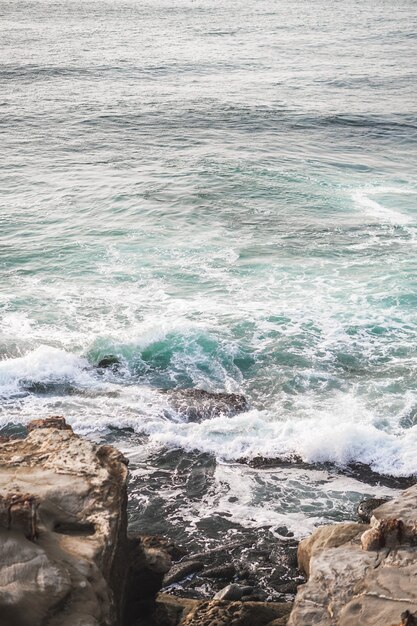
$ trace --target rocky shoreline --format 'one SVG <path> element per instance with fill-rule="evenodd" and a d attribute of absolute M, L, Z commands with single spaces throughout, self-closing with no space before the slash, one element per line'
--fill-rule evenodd
<path fill-rule="evenodd" d="M 276 542 L 279 559 L 274 566 L 283 601 L 271 602 L 259 583 L 260 572 L 239 571 L 232 560 L 233 550 L 242 550 L 241 541 L 191 555 L 168 539 L 160 536 L 128 533 L 127 522 L 128 461 L 111 445 L 98 445 L 76 435 L 61 416 L 30 422 L 26 438 L 3 438 L 0 446 L 0 624 L 6 626 L 265 626 L 353 625 L 414 624 L 417 596 L 413 583 L 417 570 L 417 486 L 412 486 L 393 500 L 368 503 L 359 510 L 365 523 L 345 523 L 321 527 L 298 545 L 298 564 L 308 577 L 306 585 L 296 569 L 297 542 L 289 536 Z M 196 598 L 175 586 L 185 578 L 201 586 L 207 578 L 216 581 L 218 590 L 211 599 Z M 288 600 L 296 593 L 294 579 L 299 586 L 294 605 Z M 273 556 L 264 551 L 270 565 Z"/>

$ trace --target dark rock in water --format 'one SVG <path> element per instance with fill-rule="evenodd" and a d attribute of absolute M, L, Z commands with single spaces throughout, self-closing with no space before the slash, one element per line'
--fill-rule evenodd
<path fill-rule="evenodd" d="M 98 362 L 97 367 L 101 369 L 116 369 L 120 366 L 121 362 L 120 362 L 119 358 L 113 355 L 108 355 L 104 357 Z"/>
<path fill-rule="evenodd" d="M 163 583 L 165 587 L 169 586 L 173 584 L 182 580 L 188 576 L 203 569 L 205 565 L 200 561 L 188 561 L 174 564 L 164 578 Z"/>
<path fill-rule="evenodd" d="M 230 580 L 234 577 L 236 573 L 236 568 L 232 565 L 222 565 L 217 567 L 213 567 L 204 571 L 204 577 Z"/>
<path fill-rule="evenodd" d="M 291 531 L 285 526 L 281 526 L 276 529 L 276 532 L 280 535 L 284 537 L 290 537 L 290 538 L 294 537 L 294 533 Z"/>
<path fill-rule="evenodd" d="M 240 463 L 245 464 L 256 469 L 263 469 L 293 467 L 308 470 L 315 470 L 320 469 L 329 472 L 330 475 L 341 475 L 348 476 L 366 484 L 376 486 L 383 486 L 396 489 L 406 489 L 416 483 L 416 476 L 400 477 L 390 475 L 380 474 L 372 470 L 370 466 L 360 463 L 351 463 L 345 466 L 339 466 L 331 462 L 319 463 L 309 463 L 304 461 L 297 455 L 280 458 L 271 458 L 260 456 L 251 458 L 243 457 L 236 460 Z"/>
<path fill-rule="evenodd" d="M 25 380 L 21 382 L 21 387 L 25 392 L 40 395 L 76 395 L 81 393 L 80 389 L 68 382 L 56 381 L 42 382 L 44 381 L 29 381 Z"/>
<path fill-rule="evenodd" d="M 245 397 L 239 394 L 219 393 L 212 393 L 198 389 L 178 389 L 164 391 L 168 396 L 171 407 L 181 415 L 187 418 L 188 420 L 197 422 L 201 420 L 213 418 L 222 415 L 232 416 L 247 409 L 248 405 Z"/>
<path fill-rule="evenodd" d="M 243 596 L 252 594 L 254 588 L 247 586 L 243 586 L 236 584 L 232 583 L 225 587 L 215 594 L 214 599 L 217 600 L 225 600 L 232 601 L 241 600 Z"/>
<path fill-rule="evenodd" d="M 297 592 L 298 584 L 294 581 L 289 581 L 278 585 L 275 587 L 277 591 L 284 595 L 289 595 L 294 596 Z"/>
<path fill-rule="evenodd" d="M 359 503 L 357 509 L 357 513 L 361 521 L 366 522 L 364 523 L 369 523 L 372 516 L 373 511 L 380 506 L 384 504 L 390 500 L 390 498 L 370 498 Z"/>

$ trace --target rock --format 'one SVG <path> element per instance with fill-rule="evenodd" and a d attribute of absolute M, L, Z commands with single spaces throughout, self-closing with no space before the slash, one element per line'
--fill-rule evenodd
<path fill-rule="evenodd" d="M 266 602 L 268 597 L 267 593 L 261 590 L 252 593 L 251 594 L 242 596 L 241 601 L 246 603 L 247 602 Z"/>
<path fill-rule="evenodd" d="M 417 626 L 417 612 L 411 613 L 408 610 L 401 614 L 401 625 L 399 626 Z"/>
<path fill-rule="evenodd" d="M 318 528 L 308 537 L 300 542 L 298 548 L 298 564 L 300 568 L 308 577 L 310 569 L 310 562 L 313 555 L 317 555 L 324 550 L 342 545 L 356 537 L 363 532 L 364 528 L 362 524 L 352 522 L 344 524 L 323 526 Z"/>
<path fill-rule="evenodd" d="M 289 603 L 232 602 L 214 600 L 207 602 L 201 602 L 182 619 L 179 626 L 266 626 L 275 620 L 282 618 L 286 619 L 292 607 Z"/>
<path fill-rule="evenodd" d="M 283 537 L 287 537 L 291 538 L 294 537 L 294 533 L 291 531 L 285 526 L 281 526 L 276 529 L 276 533 L 277 533 Z"/>
<path fill-rule="evenodd" d="M 275 584 L 274 589 L 281 593 L 281 594 L 294 596 L 297 592 L 298 584 L 294 581 L 285 581 L 287 582 L 283 582 L 280 584 Z"/>
<path fill-rule="evenodd" d="M 160 593 L 157 598 L 155 613 L 153 615 L 153 619 L 158 626 L 177 626 L 181 620 L 185 618 L 192 610 L 196 608 L 200 601 L 194 599 L 182 598 L 166 594 Z"/>
<path fill-rule="evenodd" d="M 330 462 L 320 463 L 310 463 L 303 461 L 301 457 L 295 454 L 291 454 L 284 457 L 277 457 L 273 458 L 260 456 L 254 457 L 242 457 L 236 461 L 255 468 L 260 469 L 294 467 L 307 470 L 316 470 L 320 469 L 331 474 L 341 474 L 344 476 L 349 476 L 363 483 L 374 486 L 383 486 L 395 489 L 405 489 L 411 486 L 415 483 L 415 477 L 402 477 L 380 474 L 372 470 L 371 466 L 360 463 L 351 463 L 343 467 L 339 467 Z"/>
<path fill-rule="evenodd" d="M 159 535 L 144 535 L 140 534 L 138 536 L 144 548 L 155 548 L 160 550 L 166 553 L 173 561 L 178 560 L 184 557 L 188 552 L 183 548 L 167 538 Z M 128 537 L 132 535 L 128 535 Z"/>
<path fill-rule="evenodd" d="M 121 362 L 119 358 L 113 355 L 107 355 L 100 360 L 97 365 L 97 368 L 104 369 L 117 369 L 121 364 Z"/>
<path fill-rule="evenodd" d="M 243 586 L 236 584 L 230 584 L 225 587 L 215 594 L 213 599 L 218 600 L 229 600 L 227 601 L 239 600 L 245 595 L 249 595 L 253 592 L 253 588 L 248 586 Z"/>
<path fill-rule="evenodd" d="M 195 422 L 216 417 L 220 415 L 232 416 L 247 409 L 247 402 L 245 397 L 239 394 L 217 393 L 212 393 L 198 389 L 177 389 L 164 391 L 168 396 L 168 401 L 171 407 L 178 413 L 190 421 Z"/>
<path fill-rule="evenodd" d="M 156 597 L 162 585 L 164 575 L 171 569 L 171 560 L 166 551 L 150 546 L 143 543 L 140 536 L 134 536 L 130 535 L 128 538 L 128 572 L 125 597 L 125 605 L 124 623 L 127 625 L 136 623 L 137 617 L 148 613 L 153 610 Z"/>
<path fill-rule="evenodd" d="M 126 572 L 126 493 L 127 471 L 123 456 L 111 446 L 100 447 L 75 435 L 62 417 L 38 420 L 29 425 L 27 438 L 10 440 L 0 446 L 0 619 L 0 624 L 10 626 L 112 626 L 121 623 Z"/>
<path fill-rule="evenodd" d="M 194 561 L 187 561 L 178 563 L 173 565 L 167 574 L 164 578 L 163 582 L 164 588 L 171 585 L 182 580 L 188 576 L 204 568 L 204 563 L 200 561 L 192 560 Z"/>
<path fill-rule="evenodd" d="M 361 521 L 368 523 L 370 522 L 370 519 L 374 510 L 383 504 L 384 504 L 390 500 L 390 498 L 369 498 L 359 503 L 357 509 L 357 513 Z"/>
<path fill-rule="evenodd" d="M 236 568 L 232 565 L 224 565 L 222 566 L 213 567 L 204 571 L 204 577 L 212 578 L 225 579 L 229 580 L 233 578 L 236 573 Z"/>
<path fill-rule="evenodd" d="M 72 430 L 71 426 L 66 423 L 65 418 L 58 416 L 51 416 L 47 418 L 32 420 L 27 427 L 28 433 L 36 429 L 49 428 L 53 428 L 59 430 Z"/>
<path fill-rule="evenodd" d="M 404 526 L 402 520 L 394 519 L 377 521 L 368 531 L 364 532 L 361 538 L 361 544 L 363 549 L 367 551 L 377 550 L 377 551 L 383 548 L 396 548 L 400 546 L 404 537 Z"/>
<path fill-rule="evenodd" d="M 288 618 L 290 610 L 289 608 L 288 614 L 285 615 L 280 618 L 278 618 L 267 624 L 269 625 L 266 626 L 286 626 L 288 622 Z"/>
<path fill-rule="evenodd" d="M 414 581 L 417 577 L 417 485 L 414 485 L 395 498 L 374 509 L 370 521 L 370 526 L 363 533 L 356 530 L 364 525 L 344 524 L 320 528 L 309 538 L 300 543 L 299 554 L 302 566 L 309 571 L 309 581 L 299 588 L 289 622 L 289 626 L 312 624 L 319 626 L 397 626 L 405 624 L 413 624 L 417 613 L 417 588 Z"/>

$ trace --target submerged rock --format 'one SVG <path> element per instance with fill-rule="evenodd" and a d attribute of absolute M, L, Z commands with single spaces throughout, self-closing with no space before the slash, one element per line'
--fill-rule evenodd
<path fill-rule="evenodd" d="M 56 417 L 31 423 L 27 438 L 8 441 L 0 445 L 0 624 L 16 626 L 72 626 L 80 624 L 92 626 L 112 626 L 121 623 L 121 619 L 126 572 L 126 494 L 127 472 L 126 462 L 121 453 L 109 446 L 100 447 L 75 435 L 63 418 Z"/>
<path fill-rule="evenodd" d="M 107 355 L 100 360 L 97 365 L 97 368 L 104 369 L 117 369 L 121 364 L 121 362 L 119 358 L 113 355 Z"/>
<path fill-rule="evenodd" d="M 177 413 L 191 421 L 195 422 L 216 417 L 220 415 L 232 416 L 240 412 L 247 410 L 248 406 L 246 399 L 243 395 L 238 394 L 220 393 L 213 393 L 198 389 L 177 389 L 175 390 L 164 390 L 168 397 L 168 403 Z"/>
<path fill-rule="evenodd" d="M 288 626 L 303 626 L 310 623 L 319 626 L 370 626 L 411 624 L 417 609 L 417 589 L 415 585 L 417 574 L 417 484 L 395 498 L 373 509 L 369 527 L 353 523 L 333 525 L 319 528 L 299 545 L 299 564 L 309 575 L 308 583 L 299 587 Z"/>

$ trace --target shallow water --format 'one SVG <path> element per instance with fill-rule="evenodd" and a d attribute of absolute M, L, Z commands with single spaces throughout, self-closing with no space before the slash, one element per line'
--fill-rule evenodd
<path fill-rule="evenodd" d="M 131 458 L 133 470 L 147 468 L 156 479 L 148 486 L 134 473 L 132 524 L 146 528 L 157 498 L 169 521 L 163 530 L 189 542 L 216 543 L 209 530 L 226 518 L 244 529 L 265 526 L 273 535 L 284 524 L 299 537 L 321 522 L 350 518 L 363 494 L 388 492 L 339 475 L 296 469 L 254 470 L 235 463 L 239 458 L 296 456 L 309 463 L 366 463 L 376 472 L 405 477 L 417 473 L 417 334 L 416 91 L 415 87 L 416 17 L 414 1 L 326 2 L 271 0 L 227 0 L 219 6 L 203 0 L 128 2 L 0 0 L 0 132 L 1 142 L 0 253 L 1 281 L 0 372 L 1 424 L 7 429 L 46 414 L 63 414 L 79 433 L 116 442 Z M 243 414 L 187 424 L 168 407 L 158 388 L 189 387 L 246 394 L 251 408 Z M 176 463 L 161 473 L 167 448 L 211 460 L 210 480 L 191 499 L 182 479 L 173 489 Z M 93 366 L 107 354 L 117 355 L 123 363 L 118 371 L 98 371 Z M 210 522 L 197 538 L 198 517 L 203 509 Z M 117 434 L 108 427 L 132 427 L 136 435 Z"/>

